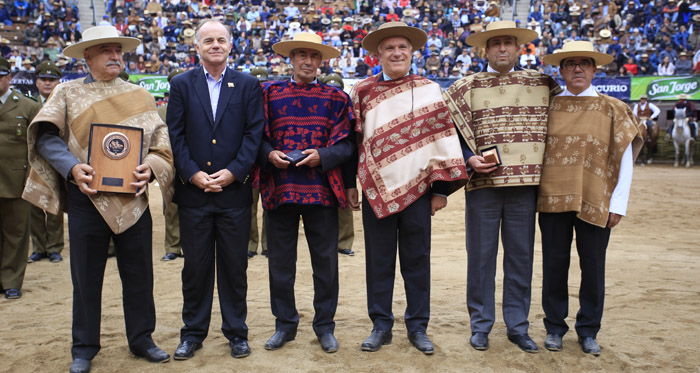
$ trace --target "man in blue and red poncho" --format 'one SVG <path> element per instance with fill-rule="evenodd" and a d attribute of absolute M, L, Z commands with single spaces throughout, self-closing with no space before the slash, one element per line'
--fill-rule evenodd
<path fill-rule="evenodd" d="M 260 185 L 263 207 L 267 212 L 267 230 L 271 307 L 276 320 L 276 332 L 265 344 L 266 350 L 276 350 L 295 338 L 299 320 L 294 295 L 299 217 L 303 218 L 313 271 L 315 315 L 313 321 L 313 328 L 324 352 L 337 352 L 338 343 L 334 336 L 334 320 L 338 299 L 338 206 L 346 208 L 346 193 L 340 166 L 353 156 L 354 143 L 349 137 L 354 120 L 350 99 L 342 90 L 319 82 L 316 78 L 316 72 L 322 61 L 339 56 L 339 50 L 322 44 L 318 34 L 299 32 L 290 40 L 277 43 L 272 48 L 279 54 L 290 58 L 293 69 L 292 80 L 266 83 L 263 87 L 266 123 L 258 162 L 261 166 Z"/>

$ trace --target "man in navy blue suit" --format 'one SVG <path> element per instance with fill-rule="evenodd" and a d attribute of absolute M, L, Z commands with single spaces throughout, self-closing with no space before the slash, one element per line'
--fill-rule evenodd
<path fill-rule="evenodd" d="M 178 204 L 184 264 L 182 273 L 183 289 L 183 325 L 179 344 L 174 355 L 175 360 L 185 360 L 193 357 L 207 335 L 210 323 L 216 265 L 218 292 L 223 322 L 222 331 L 229 342 L 232 357 L 241 358 L 250 354 L 247 338 L 246 314 L 247 270 L 247 250 L 251 219 L 252 189 L 248 174 L 255 160 L 261 141 L 264 119 L 261 89 L 257 79 L 225 67 L 231 47 L 231 34 L 229 28 L 215 20 L 207 20 L 200 24 L 195 37 L 195 47 L 202 61 L 202 67 L 181 74 L 172 79 L 167 119 L 177 173 L 174 201 Z"/>

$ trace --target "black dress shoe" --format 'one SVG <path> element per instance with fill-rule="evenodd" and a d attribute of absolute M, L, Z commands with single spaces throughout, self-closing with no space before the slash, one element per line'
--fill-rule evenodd
<path fill-rule="evenodd" d="M 338 351 L 339 345 L 336 339 L 332 333 L 324 333 L 317 337 L 320 343 L 323 350 L 328 353 L 333 353 Z"/>
<path fill-rule="evenodd" d="M 249 259 L 252 258 L 257 255 L 257 252 L 248 251 L 247 254 L 247 256 Z"/>
<path fill-rule="evenodd" d="M 28 259 L 28 263 L 31 263 L 40 261 L 40 260 L 48 257 L 46 253 L 41 253 L 35 252 L 31 254 Z"/>
<path fill-rule="evenodd" d="M 48 256 L 50 262 L 55 263 L 62 262 L 63 259 L 59 252 L 52 252 L 54 253 L 49 253 Z"/>
<path fill-rule="evenodd" d="M 268 257 L 268 251 L 266 250 L 262 250 L 261 252 L 261 256 L 262 255 L 266 257 Z"/>
<path fill-rule="evenodd" d="M 599 356 L 601 351 L 599 346 L 595 338 L 591 337 L 583 337 L 579 336 L 578 340 L 582 347 L 583 352 L 587 354 L 591 354 L 595 356 Z"/>
<path fill-rule="evenodd" d="M 355 254 L 353 250 L 349 249 L 343 249 L 338 251 L 340 252 L 338 253 L 349 256 L 354 256 Z"/>
<path fill-rule="evenodd" d="M 175 260 L 178 256 L 177 254 L 173 253 L 168 253 L 163 256 L 162 261 L 171 261 Z"/>
<path fill-rule="evenodd" d="M 279 349 L 284 346 L 285 343 L 294 340 L 296 336 L 296 331 L 292 332 L 287 332 L 277 330 L 268 340 L 263 347 L 267 350 L 275 350 Z"/>
<path fill-rule="evenodd" d="M 91 361 L 87 359 L 80 358 L 76 358 L 72 361 L 69 372 L 72 373 L 87 373 L 90 371 L 91 367 Z"/>
<path fill-rule="evenodd" d="M 480 332 L 473 332 L 470 339 L 470 343 L 473 348 L 480 351 L 484 351 L 489 348 L 488 333 Z"/>
<path fill-rule="evenodd" d="M 378 351 L 382 345 L 387 345 L 391 344 L 392 340 L 392 334 L 391 330 L 387 331 L 379 330 L 373 330 L 368 338 L 362 343 L 361 347 L 362 351 L 366 351 L 373 352 Z"/>
<path fill-rule="evenodd" d="M 247 340 L 241 338 L 235 337 L 234 339 L 229 341 L 229 345 L 231 349 L 231 356 L 235 358 L 243 358 L 248 356 L 251 354 L 251 350 L 248 344 Z"/>
<path fill-rule="evenodd" d="M 195 351 L 196 351 L 202 348 L 202 344 L 192 341 L 186 340 L 181 342 L 176 349 L 173 356 L 175 360 L 186 360 L 191 358 L 195 355 Z"/>
<path fill-rule="evenodd" d="M 557 352 L 563 350 L 562 337 L 561 335 L 549 333 L 546 337 L 545 342 L 545 347 L 547 350 Z"/>
<path fill-rule="evenodd" d="M 508 340 L 517 345 L 522 350 L 529 353 L 536 353 L 539 351 L 538 347 L 534 341 L 530 338 L 528 334 L 522 334 L 518 335 L 508 335 Z"/>
<path fill-rule="evenodd" d="M 430 355 L 434 353 L 434 348 L 432 343 L 425 332 L 408 332 L 408 338 L 412 345 L 425 354 Z"/>
<path fill-rule="evenodd" d="M 144 351 L 133 351 L 134 355 L 144 358 L 150 362 L 155 363 L 162 363 L 170 361 L 170 355 L 156 346 L 154 346 Z"/>
<path fill-rule="evenodd" d="M 7 299 L 17 299 L 21 298 L 22 295 L 21 290 L 17 289 L 7 289 L 6 288 L 4 297 Z"/>

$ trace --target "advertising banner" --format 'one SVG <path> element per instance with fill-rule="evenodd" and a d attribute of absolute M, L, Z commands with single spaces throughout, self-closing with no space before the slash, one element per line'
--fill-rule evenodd
<path fill-rule="evenodd" d="M 630 77 L 621 77 L 609 78 L 594 78 L 591 84 L 595 87 L 597 92 L 626 101 L 630 101 L 631 81 Z M 564 90 L 565 88 L 565 83 L 563 79 L 555 79 Z"/>
<path fill-rule="evenodd" d="M 657 76 L 647 77 L 636 77 L 632 78 L 632 87 L 630 99 L 634 101 L 639 100 L 642 94 L 647 94 L 649 100 L 663 100 L 676 101 L 679 94 L 686 94 L 690 100 L 700 100 L 700 76 L 683 76 L 661 77 Z"/>

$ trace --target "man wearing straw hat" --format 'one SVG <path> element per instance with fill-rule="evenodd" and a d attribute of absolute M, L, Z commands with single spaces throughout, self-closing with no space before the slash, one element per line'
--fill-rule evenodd
<path fill-rule="evenodd" d="M 539 224 L 542 235 L 543 279 L 542 301 L 545 314 L 544 322 L 547 333 L 545 347 L 553 352 L 563 349 L 562 337 L 568 330 L 567 324 L 569 291 L 568 279 L 572 238 L 575 233 L 581 271 L 579 295 L 580 308 L 576 316 L 575 329 L 584 353 L 599 355 L 601 350 L 595 338 L 601 326 L 605 289 L 605 258 L 611 229 L 617 225 L 626 212 L 632 177 L 634 161 L 643 144 L 643 128 L 627 105 L 620 100 L 597 93 L 591 82 L 598 67 L 612 62 L 612 56 L 594 51 L 594 45 L 587 41 L 573 41 L 565 44 L 559 52 L 544 57 L 544 63 L 558 66 L 566 84 L 566 90 L 553 99 L 549 112 L 547 141 L 538 199 Z"/>
<path fill-rule="evenodd" d="M 263 207 L 267 213 L 267 235 L 271 306 L 272 312 L 276 319 L 275 326 L 276 331 L 265 344 L 266 350 L 276 350 L 295 338 L 299 321 L 294 295 L 299 217 L 303 219 L 305 233 L 309 247 L 313 272 L 314 292 L 314 308 L 313 329 L 323 350 L 329 353 L 336 352 L 340 346 L 334 336 L 334 318 L 337 307 L 339 282 L 338 265 L 338 207 L 347 208 L 346 193 L 340 166 L 352 157 L 354 145 L 349 136 L 354 119 L 349 98 L 345 93 L 338 89 L 319 82 L 315 75 L 322 61 L 338 57 L 339 50 L 323 44 L 319 35 L 299 31 L 292 40 L 279 42 L 272 46 L 275 52 L 290 59 L 293 70 L 292 80 L 264 83 L 263 92 L 267 119 L 258 163 L 261 167 L 260 184 Z"/>
<path fill-rule="evenodd" d="M 441 95 L 440 85 L 420 76 L 409 73 L 413 51 L 422 49 L 428 39 L 426 33 L 420 29 L 408 26 L 402 22 L 388 22 L 363 38 L 363 47 L 370 53 L 378 56 L 383 71 L 358 83 L 352 91 L 353 109 L 358 122 L 355 129 L 360 136 L 359 157 L 357 172 L 363 192 L 362 213 L 365 235 L 367 300 L 368 312 L 373 324 L 371 335 L 361 344 L 362 351 L 377 351 L 384 345 L 391 344 L 394 319 L 392 307 L 397 251 L 400 261 L 406 296 L 405 324 L 409 342 L 423 353 L 429 355 L 434 353 L 434 347 L 426 332 L 430 317 L 430 248 L 431 216 L 446 206 L 448 194 L 464 185 L 467 174 L 457 134 Z M 351 206 L 360 208 L 358 191 L 352 184 L 348 194 Z"/>
<path fill-rule="evenodd" d="M 546 134 L 546 118 L 551 93 L 559 92 L 560 88 L 552 78 L 532 70 L 523 70 L 515 66 L 520 54 L 520 45 L 528 43 L 537 37 L 536 31 L 519 28 L 511 21 L 497 21 L 489 24 L 483 32 L 473 34 L 465 41 L 472 46 L 485 49 L 488 61 L 487 70 L 458 80 L 444 93 L 452 118 L 466 143 L 469 153 L 465 158 L 472 173 L 466 194 L 466 219 L 468 263 L 467 272 L 467 302 L 472 334 L 469 342 L 476 350 L 486 350 L 489 346 L 488 337 L 495 321 L 495 279 L 497 262 L 499 230 L 504 249 L 503 270 L 504 276 L 503 313 L 508 339 L 526 352 L 538 352 L 538 347 L 528 334 L 535 227 L 535 207 Z"/>
<path fill-rule="evenodd" d="M 155 328 L 155 309 L 153 295 L 152 241 L 152 223 L 148 205 L 147 185 L 150 180 L 157 179 L 166 204 L 171 200 L 174 172 L 167 128 L 158 115 L 153 97 L 143 88 L 117 78 L 123 66 L 122 52 L 134 49 L 140 43 L 138 39 L 121 36 L 113 26 L 100 26 L 85 30 L 82 41 L 66 48 L 63 54 L 73 58 L 85 58 L 90 71 L 88 77 L 61 84 L 56 88 L 28 129 L 29 159 L 32 169 L 22 197 L 53 215 L 67 207 L 69 224 L 71 276 L 74 288 L 73 307 L 73 321 L 72 372 L 88 372 L 92 361 L 100 349 L 101 296 L 104 272 L 110 238 L 114 240 L 123 291 L 124 314 L 129 348 L 133 354 L 153 362 L 167 362 L 171 357 L 156 346 L 151 336 Z M 135 195 L 95 191 L 89 186 L 95 173 L 87 161 L 91 123 L 107 123 L 144 129 L 142 143 L 133 145 L 132 149 L 141 149 L 142 163 L 134 169 L 134 174 L 138 181 L 130 184 L 139 190 Z"/>

